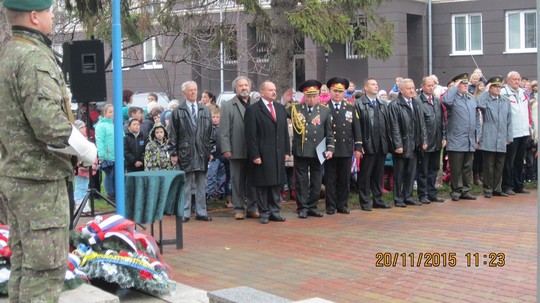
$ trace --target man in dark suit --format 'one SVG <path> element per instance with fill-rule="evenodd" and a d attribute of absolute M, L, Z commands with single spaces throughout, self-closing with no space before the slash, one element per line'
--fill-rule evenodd
<path fill-rule="evenodd" d="M 250 96 L 251 82 L 246 76 L 238 76 L 232 83 L 236 96 L 222 104 L 220 110 L 220 121 L 219 140 L 220 146 L 223 156 L 230 160 L 230 165 L 232 192 L 232 199 L 235 215 L 235 219 L 242 220 L 246 216 L 249 218 L 260 218 L 255 201 L 254 190 L 248 177 L 249 161 L 247 157 L 244 123 L 245 110 L 254 102 Z M 247 199 L 247 212 L 245 212 L 244 203 Z"/>
<path fill-rule="evenodd" d="M 285 178 L 285 162 L 288 158 L 290 153 L 290 144 L 288 131 L 287 114 L 285 107 L 275 101 L 276 97 L 276 89 L 275 84 L 267 80 L 262 83 L 260 89 L 261 100 L 245 110 L 245 130 L 248 158 L 252 163 L 251 176 L 255 188 L 260 215 L 261 224 L 267 224 L 269 220 L 280 222 L 286 221 L 280 214 L 280 191 Z"/>
<path fill-rule="evenodd" d="M 444 122 L 442 106 L 440 100 L 433 94 L 435 87 L 435 80 L 429 76 L 423 77 L 421 94 L 419 96 L 419 106 L 422 111 L 422 116 L 425 124 L 427 137 L 427 149 L 423 152 L 419 153 L 418 162 L 417 194 L 421 203 L 428 204 L 431 202 L 444 202 L 444 199 L 438 197 L 438 192 L 435 186 L 437 177 L 441 162 L 441 150 L 446 144 L 446 127 Z"/>
<path fill-rule="evenodd" d="M 334 145 L 334 140 L 330 110 L 326 107 L 319 105 L 318 102 L 319 90 L 322 85 L 319 81 L 313 80 L 307 80 L 299 86 L 299 91 L 303 91 L 305 103 L 292 105 L 289 109 L 289 113 L 293 126 L 293 134 L 292 153 L 294 157 L 294 169 L 296 182 L 297 198 L 297 202 L 299 206 L 298 217 L 304 219 L 308 216 L 320 217 L 324 216 L 317 209 L 317 204 L 320 194 L 322 179 L 322 165 L 319 160 L 317 152 L 317 146 L 324 141 L 325 147 L 324 156 L 327 160 L 333 157 Z"/>
<path fill-rule="evenodd" d="M 406 207 L 406 205 L 423 205 L 419 202 L 412 199 L 413 191 L 413 183 L 415 178 L 417 165 L 417 153 L 420 147 L 424 151 L 427 147 L 427 139 L 425 125 L 421 114 L 422 112 L 419 106 L 419 101 L 415 98 L 416 94 L 413 80 L 409 79 L 403 79 L 399 87 L 400 92 L 398 98 L 389 105 L 390 120 L 391 130 L 390 134 L 394 149 L 393 154 L 394 181 L 393 188 L 394 202 L 396 207 Z"/>
<path fill-rule="evenodd" d="M 353 150 L 355 157 L 360 157 L 360 152 L 362 148 L 361 128 L 358 115 L 354 106 L 346 101 L 343 94 L 349 85 L 349 80 L 338 77 L 334 77 L 326 82 L 331 94 L 331 101 L 327 102 L 331 112 L 335 143 L 335 149 L 332 159 L 325 161 L 324 167 L 326 194 L 326 212 L 331 215 L 337 212 L 344 214 L 350 214 L 348 206 L 349 185 L 351 174 L 351 169 Z"/>
<path fill-rule="evenodd" d="M 363 211 L 372 211 L 373 208 L 380 208 L 387 209 L 391 207 L 385 204 L 382 198 L 382 181 L 384 173 L 385 158 L 388 151 L 388 135 L 387 133 L 388 107 L 386 102 L 382 102 L 377 99 L 378 88 L 378 84 L 376 80 L 372 78 L 368 78 L 364 82 L 363 88 L 365 95 L 355 101 L 355 106 L 360 118 L 361 129 L 362 133 L 363 148 L 361 152 L 362 156 L 357 184 L 360 205 Z M 371 200 L 370 193 L 374 196 Z"/>

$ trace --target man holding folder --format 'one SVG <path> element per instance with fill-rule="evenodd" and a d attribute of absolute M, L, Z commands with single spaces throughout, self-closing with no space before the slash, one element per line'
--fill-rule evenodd
<path fill-rule="evenodd" d="M 328 108 L 318 104 L 319 91 L 322 84 L 318 81 L 314 80 L 307 80 L 299 86 L 299 90 L 304 93 L 304 103 L 300 104 L 295 104 L 290 107 L 288 112 L 293 124 L 293 134 L 292 153 L 294 157 L 294 166 L 297 195 L 297 202 L 299 209 L 298 217 L 304 219 L 309 216 L 318 217 L 324 216 L 317 209 L 317 204 L 320 194 L 322 179 L 322 165 L 317 151 L 317 147 L 322 141 L 325 146 L 324 153 L 324 158 L 328 159 L 332 158 L 334 147 L 334 139 L 331 122 L 331 114 Z"/>

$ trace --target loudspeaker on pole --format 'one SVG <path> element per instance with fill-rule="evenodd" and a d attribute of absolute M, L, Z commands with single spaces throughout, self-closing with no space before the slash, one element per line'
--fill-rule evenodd
<path fill-rule="evenodd" d="M 98 40 L 80 40 L 78 41 L 65 42 L 63 45 L 63 72 L 67 83 L 70 88 L 72 95 L 72 103 L 94 102 L 106 101 L 107 97 L 104 58 L 104 47 L 102 41 Z"/>

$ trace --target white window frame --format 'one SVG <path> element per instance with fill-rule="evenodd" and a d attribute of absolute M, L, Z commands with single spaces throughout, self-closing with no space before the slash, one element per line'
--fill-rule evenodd
<path fill-rule="evenodd" d="M 159 38 L 157 37 L 152 37 L 143 43 L 143 59 L 145 63 L 144 64 L 143 68 L 146 69 L 159 69 L 163 68 L 163 66 L 160 61 L 145 62 L 147 61 L 147 52 L 150 45 L 150 49 L 152 56 L 155 60 L 157 56 L 156 41 L 159 43 Z"/>
<path fill-rule="evenodd" d="M 525 14 L 534 13 L 538 19 L 538 15 L 536 14 L 536 10 L 525 10 L 517 11 L 507 11 L 505 14 L 505 53 L 532 53 L 537 52 L 538 43 L 537 34 L 538 29 L 537 26 L 537 20 L 535 23 L 535 31 L 534 38 L 536 41 L 536 47 L 532 48 L 533 47 L 526 47 L 525 44 L 526 39 L 525 34 Z M 510 48 L 510 43 L 509 14 L 515 14 L 519 13 L 519 35 L 520 43 L 519 48 Z"/>
<path fill-rule="evenodd" d="M 354 41 L 361 38 L 361 35 L 360 26 L 367 26 L 367 21 L 364 16 L 358 16 L 355 23 L 352 24 L 353 27 L 355 32 L 351 38 L 345 43 L 345 59 L 358 59 L 365 58 L 365 56 L 359 54 L 354 50 L 353 45 Z"/>
<path fill-rule="evenodd" d="M 458 14 L 452 15 L 452 55 L 483 55 L 483 21 L 481 13 L 470 13 L 468 14 Z M 466 20 L 465 38 L 466 48 L 465 50 L 456 50 L 456 18 L 460 18 L 465 16 Z M 480 16 L 480 50 L 471 50 L 472 38 L 471 17 L 475 17 Z"/>
<path fill-rule="evenodd" d="M 238 34 L 237 30 L 231 28 L 232 32 L 227 33 L 230 35 L 234 34 L 235 38 L 228 42 L 232 43 L 231 44 L 229 49 L 227 44 L 223 43 L 223 63 L 227 65 L 232 65 L 237 64 L 239 55 L 237 42 Z"/>

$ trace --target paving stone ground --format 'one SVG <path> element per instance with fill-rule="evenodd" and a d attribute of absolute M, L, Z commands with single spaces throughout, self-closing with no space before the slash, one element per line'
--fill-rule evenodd
<path fill-rule="evenodd" d="M 320 218 L 297 219 L 294 204 L 289 202 L 284 205 L 282 214 L 287 218 L 287 222 L 262 225 L 255 218 L 236 222 L 230 210 L 214 212 L 212 222 L 191 221 L 184 225 L 184 249 L 176 250 L 174 245 L 164 247 L 164 258 L 173 269 L 175 281 L 207 291 L 240 286 L 247 286 L 293 300 L 300 300 L 315 297 L 340 302 L 536 302 L 537 232 L 538 195 L 535 190 L 531 195 L 520 194 L 506 198 L 500 197 L 489 199 L 480 197 L 475 201 L 453 201 L 385 210 L 377 209 L 369 213 L 355 208 L 350 215 L 337 214 Z M 174 236 L 174 217 L 167 217 L 164 221 L 166 239 Z M 377 254 L 382 254 L 382 267 L 377 267 Z"/>

